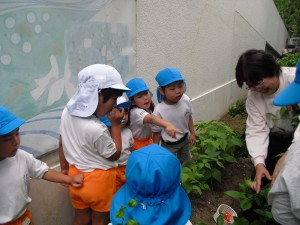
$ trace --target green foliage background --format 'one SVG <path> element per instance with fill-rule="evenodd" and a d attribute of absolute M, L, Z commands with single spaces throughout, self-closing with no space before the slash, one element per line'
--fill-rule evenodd
<path fill-rule="evenodd" d="M 278 10 L 280 15 L 282 18 L 291 37 L 296 37 L 300 36 L 300 1 L 298 0 L 274 0 L 274 2 Z"/>

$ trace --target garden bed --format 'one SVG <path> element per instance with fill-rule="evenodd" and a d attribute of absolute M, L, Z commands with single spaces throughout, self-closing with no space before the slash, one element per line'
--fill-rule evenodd
<path fill-rule="evenodd" d="M 207 225 L 211 225 L 215 224 L 213 216 L 217 209 L 219 205 L 223 203 L 229 205 L 237 212 L 239 211 L 239 201 L 228 196 L 224 194 L 225 191 L 232 190 L 239 190 L 239 184 L 244 182 L 245 179 L 250 178 L 253 167 L 252 163 L 249 157 L 242 157 L 235 163 L 227 165 L 222 173 L 222 179 L 221 183 L 215 182 L 213 185 L 213 190 L 205 191 L 201 196 L 192 194 L 189 195 L 192 203 L 192 213 L 191 222 L 195 225 L 202 223 Z M 232 117 L 227 114 L 220 120 L 233 129 L 239 131 L 243 131 L 245 127 L 245 122 L 246 118 L 239 115 Z"/>

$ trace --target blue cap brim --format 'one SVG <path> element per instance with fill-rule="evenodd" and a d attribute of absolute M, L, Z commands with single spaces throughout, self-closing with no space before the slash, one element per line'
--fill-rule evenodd
<path fill-rule="evenodd" d="M 276 106 L 286 106 L 293 105 L 299 103 L 300 103 L 300 83 L 298 83 L 294 81 L 289 85 L 274 98 L 273 104 Z"/>
<path fill-rule="evenodd" d="M 20 118 L 15 118 L 15 119 L 6 125 L 4 127 L 0 128 L 0 135 L 4 135 L 9 133 L 20 127 L 21 125 L 25 123 L 25 120 Z"/>

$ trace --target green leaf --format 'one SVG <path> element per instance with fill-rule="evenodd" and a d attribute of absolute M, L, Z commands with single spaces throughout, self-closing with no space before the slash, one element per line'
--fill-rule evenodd
<path fill-rule="evenodd" d="M 135 199 L 131 199 L 128 204 L 129 207 L 134 207 L 138 204 L 137 203 Z"/>
<path fill-rule="evenodd" d="M 221 212 L 217 219 L 217 225 L 223 225 L 224 223 L 224 221 L 225 215 L 222 213 Z"/>
<path fill-rule="evenodd" d="M 124 210 L 125 210 L 125 206 L 123 205 L 122 204 L 120 208 L 118 212 L 117 210 L 115 217 L 121 219 L 119 218 L 123 218 L 125 213 Z"/>
<path fill-rule="evenodd" d="M 239 199 L 245 199 L 246 197 L 244 193 L 236 191 L 227 191 L 223 193 L 225 193 L 225 194 L 231 197 Z"/>
<path fill-rule="evenodd" d="M 214 170 L 212 173 L 212 177 L 220 183 L 221 183 L 221 172 L 219 170 L 215 169 Z"/>
<path fill-rule="evenodd" d="M 240 205 L 243 211 L 245 211 L 251 208 L 252 206 L 252 204 L 249 199 L 243 199 L 242 201 L 241 199 Z"/>
<path fill-rule="evenodd" d="M 237 162 L 236 158 L 235 157 L 230 155 L 227 155 L 223 158 L 228 162 L 233 163 Z"/>
<path fill-rule="evenodd" d="M 140 224 L 136 221 L 132 219 L 128 220 L 127 220 L 126 224 L 129 225 L 138 225 Z"/>

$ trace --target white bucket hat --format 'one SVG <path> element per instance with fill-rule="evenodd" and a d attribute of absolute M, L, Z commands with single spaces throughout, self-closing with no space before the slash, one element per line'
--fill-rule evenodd
<path fill-rule="evenodd" d="M 98 90 L 108 88 L 125 91 L 130 91 L 123 83 L 121 76 L 117 70 L 111 66 L 102 64 L 93 64 L 81 70 L 78 75 L 78 79 L 79 83 L 78 85 L 78 89 L 74 96 L 71 98 L 67 104 L 67 108 L 72 115 L 80 117 L 88 117 L 92 115 L 95 111 L 97 107 L 98 103 Z"/>

